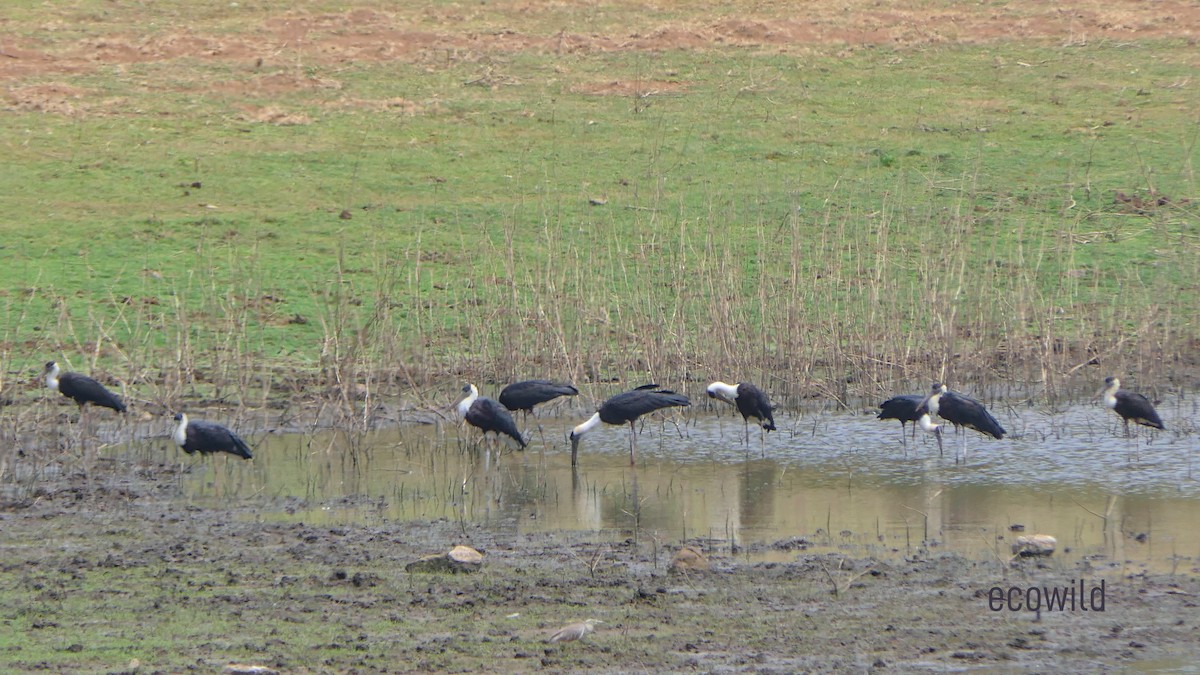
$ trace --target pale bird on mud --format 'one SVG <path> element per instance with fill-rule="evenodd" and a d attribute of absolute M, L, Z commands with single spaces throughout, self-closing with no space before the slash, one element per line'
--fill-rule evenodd
<path fill-rule="evenodd" d="M 572 447 L 572 467 L 576 466 L 578 445 L 582 436 L 601 423 L 613 425 L 629 424 L 631 429 L 630 452 L 631 465 L 636 464 L 636 429 L 634 423 L 640 416 L 666 407 L 689 406 L 691 401 L 685 396 L 666 389 L 660 389 L 657 384 L 647 384 L 630 391 L 613 396 L 603 403 L 595 414 L 588 420 L 574 428 L 570 435 Z"/>
<path fill-rule="evenodd" d="M 248 460 L 253 458 L 249 445 L 234 432 L 219 424 L 197 420 L 190 420 L 185 413 L 178 413 L 173 418 L 179 423 L 173 434 L 174 441 L 188 454 L 198 452 L 203 455 L 218 452 L 225 452 Z"/>
<path fill-rule="evenodd" d="M 462 390 L 465 396 L 457 405 L 457 410 L 465 422 L 481 430 L 486 438 L 490 432 L 498 436 L 508 436 L 522 449 L 526 448 L 526 443 L 517 427 L 515 422 L 508 410 L 498 402 L 490 398 L 480 396 L 477 387 L 472 384 L 466 384 Z"/>
<path fill-rule="evenodd" d="M 773 414 L 774 407 L 765 393 L 751 382 L 740 382 L 733 385 L 720 381 L 710 383 L 706 390 L 709 397 L 734 405 L 743 417 L 745 429 L 744 443 L 749 444 L 748 420 L 753 417 L 761 426 L 763 433 L 776 430 Z"/>
<path fill-rule="evenodd" d="M 565 642 L 581 640 L 586 635 L 594 630 L 596 624 L 603 623 L 603 621 L 592 619 L 588 619 L 582 622 L 574 623 L 564 626 L 553 633 L 547 640 L 550 643 Z"/>
<path fill-rule="evenodd" d="M 921 408 L 930 415 L 937 415 L 952 424 L 957 432 L 962 432 L 962 458 L 966 461 L 966 436 L 962 428 L 972 429 L 1000 440 L 1007 433 L 981 402 L 959 393 L 950 391 L 944 383 L 933 383 L 930 393 L 921 404 Z M 959 455 L 956 450 L 956 462 Z"/>
<path fill-rule="evenodd" d="M 78 404 L 82 415 L 85 405 L 90 403 L 94 406 L 106 407 L 122 413 L 126 412 L 126 406 L 116 394 L 106 388 L 94 379 L 82 374 L 71 372 L 62 372 L 57 362 L 51 361 L 46 364 L 44 370 L 46 386 L 52 390 L 56 390 L 64 396 L 72 399 Z"/>

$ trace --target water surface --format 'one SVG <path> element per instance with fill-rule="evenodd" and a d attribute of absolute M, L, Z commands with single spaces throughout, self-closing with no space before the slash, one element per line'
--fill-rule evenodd
<path fill-rule="evenodd" d="M 789 559 L 799 549 L 897 558 L 951 550 L 974 558 L 1007 557 L 1018 534 L 1048 533 L 1059 539 L 1054 564 L 1067 565 L 1086 559 L 1098 570 L 1187 571 L 1200 565 L 1200 467 L 1195 467 L 1195 434 L 1141 431 L 1136 439 L 1125 439 L 1115 415 L 1096 407 L 1074 407 L 1058 412 L 1008 411 L 1000 418 L 1012 435 L 999 442 L 970 431 L 965 437 L 966 461 L 955 462 L 963 441 L 947 433 L 943 455 L 930 435 L 919 432 L 904 451 L 899 423 L 847 412 L 778 417 L 779 431 L 764 436 L 753 427 L 746 445 L 741 417 L 695 410 L 687 416 L 645 422 L 638 437 L 638 467 L 629 467 L 629 427 L 599 427 L 583 440 L 578 468 L 572 471 L 566 435 L 577 418 L 542 419 L 525 452 L 483 448 L 474 429 L 448 425 L 421 425 L 361 434 L 327 431 L 303 435 L 270 435 L 254 438 L 256 459 L 250 464 L 221 457 L 191 476 L 185 490 L 190 500 L 263 499 L 263 517 L 330 525 L 444 518 L 513 533 L 549 530 L 584 530 L 608 533 L 615 541 L 635 536 L 672 544 L 701 536 L 751 559 Z"/>

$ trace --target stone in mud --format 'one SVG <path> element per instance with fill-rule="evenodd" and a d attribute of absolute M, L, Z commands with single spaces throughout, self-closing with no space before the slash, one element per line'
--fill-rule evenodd
<path fill-rule="evenodd" d="M 475 549 L 462 545 L 454 547 L 448 553 L 426 556 L 405 566 L 406 571 L 412 573 L 446 573 L 475 572 L 482 568 L 483 560 L 483 555 Z"/>
<path fill-rule="evenodd" d="M 1042 556 L 1048 556 L 1052 555 L 1056 548 L 1057 544 L 1056 538 L 1050 535 L 1042 534 L 1036 534 L 1032 535 L 1024 535 L 1017 537 L 1016 541 L 1012 546 L 1012 550 L 1014 554 L 1025 557 Z"/>
<path fill-rule="evenodd" d="M 669 571 L 673 573 L 680 573 L 692 571 L 707 571 L 709 568 L 709 561 L 702 551 L 695 547 L 691 546 L 684 546 L 674 555 L 669 567 Z"/>

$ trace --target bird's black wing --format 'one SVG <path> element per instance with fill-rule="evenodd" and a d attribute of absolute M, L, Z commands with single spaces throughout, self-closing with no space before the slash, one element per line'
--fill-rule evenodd
<path fill-rule="evenodd" d="M 191 451 L 198 451 L 202 453 L 225 452 L 246 459 L 252 459 L 252 453 L 247 444 L 234 432 L 219 424 L 203 421 L 189 421 L 187 427 L 187 443 Z"/>
<path fill-rule="evenodd" d="M 549 401 L 561 396 L 572 396 L 578 394 L 578 390 L 573 386 L 569 384 L 556 383 L 548 380 L 529 380 L 511 384 L 504 388 L 499 396 L 499 402 L 510 410 L 531 410 L 533 406 Z"/>
<path fill-rule="evenodd" d="M 1148 398 L 1139 393 L 1126 390 L 1119 390 L 1116 394 L 1117 404 L 1114 410 L 1125 419 L 1131 420 L 1136 423 L 1160 429 L 1164 428 L 1161 418 Z"/>
<path fill-rule="evenodd" d="M 966 396 L 953 392 L 947 392 L 939 398 L 939 416 L 954 424 L 960 425 L 1000 439 L 1007 433 L 981 402 Z"/>
<path fill-rule="evenodd" d="M 470 406 L 465 417 L 466 422 L 486 432 L 492 432 L 509 436 L 523 448 L 527 445 L 520 433 L 514 420 L 508 410 L 498 402 L 490 398 L 480 397 Z"/>
<path fill-rule="evenodd" d="M 119 412 L 126 412 L 126 406 L 118 396 L 90 377 L 77 373 L 64 373 L 59 376 L 59 390 L 63 395 L 71 398 L 81 405 L 88 403 L 113 409 Z"/>
<path fill-rule="evenodd" d="M 904 422 L 913 422 L 918 421 L 922 413 L 920 409 L 925 397 L 921 395 L 899 395 L 882 402 L 879 406 L 881 410 L 877 416 L 878 419 L 895 419 Z"/>
<path fill-rule="evenodd" d="M 773 408 L 767 395 L 760 389 L 752 383 L 744 382 L 738 384 L 737 407 L 744 418 L 754 417 L 760 420 L 763 428 L 769 431 L 776 429 L 773 417 Z"/>
<path fill-rule="evenodd" d="M 644 386 L 631 391 L 616 395 L 608 400 L 600 407 L 599 412 L 602 421 L 608 424 L 623 424 L 628 423 L 647 413 L 667 407 L 691 405 L 688 397 L 665 389 L 652 390 Z"/>

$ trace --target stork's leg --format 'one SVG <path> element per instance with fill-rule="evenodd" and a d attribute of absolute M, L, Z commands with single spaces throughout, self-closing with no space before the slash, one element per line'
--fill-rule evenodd
<path fill-rule="evenodd" d="M 944 456 L 943 448 L 942 433 L 939 427 L 934 433 L 939 449 L 939 457 Z"/>
<path fill-rule="evenodd" d="M 636 466 L 636 439 L 637 435 L 634 421 L 630 421 L 631 434 L 630 439 L 630 462 L 631 466 Z"/>
<path fill-rule="evenodd" d="M 902 445 L 904 456 L 907 459 L 907 435 L 906 422 L 901 419 L 902 429 Z M 916 423 L 914 423 L 914 440 L 915 436 Z"/>
<path fill-rule="evenodd" d="M 749 444 L 748 418 L 744 418 L 744 443 L 748 448 Z"/>

